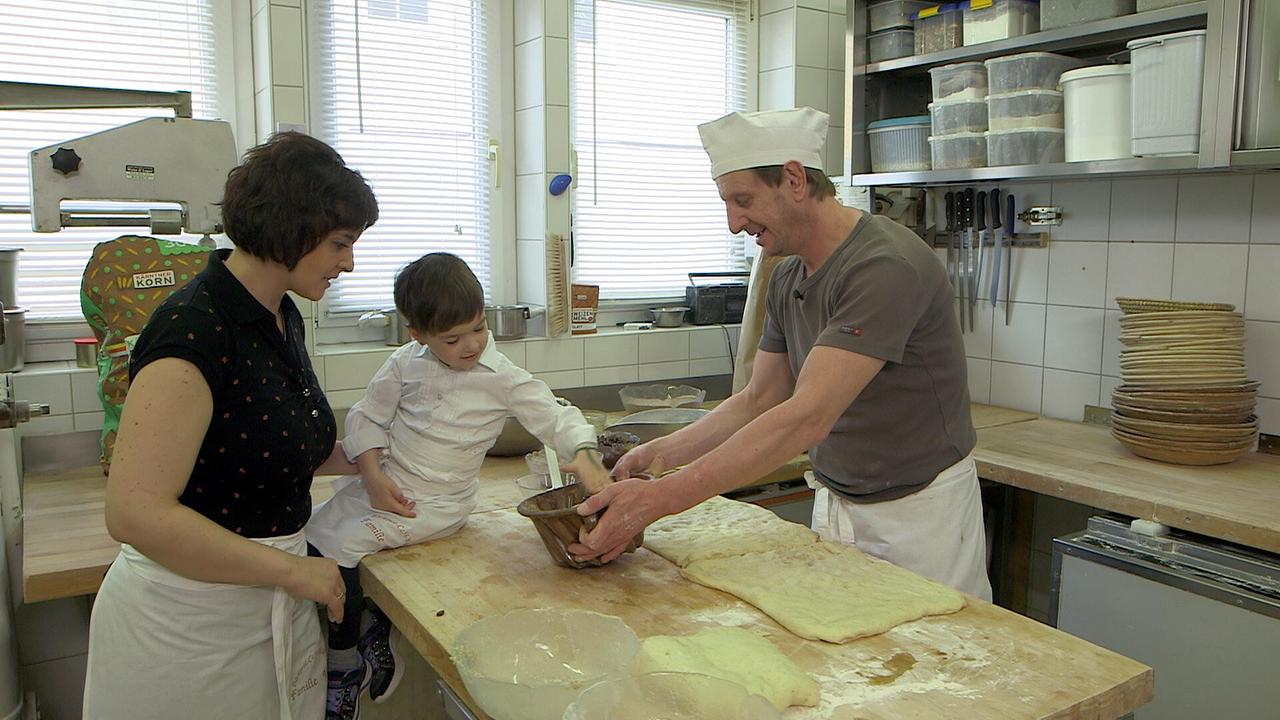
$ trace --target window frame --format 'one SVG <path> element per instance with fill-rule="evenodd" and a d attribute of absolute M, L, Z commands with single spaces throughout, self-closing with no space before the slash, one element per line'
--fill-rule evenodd
<path fill-rule="evenodd" d="M 232 0 L 232 2 L 213 2 L 212 9 L 214 44 L 230 49 L 216 59 L 215 70 L 217 103 L 226 117 L 218 118 L 230 124 L 238 154 L 253 146 L 253 123 L 252 56 L 236 49 L 251 47 L 251 0 Z M 75 350 L 71 342 L 75 338 L 92 336 L 93 332 L 86 321 L 50 318 L 33 318 L 25 321 L 24 362 L 29 363 L 74 360 Z M 215 239 L 225 241 L 225 235 L 216 235 Z"/>
<path fill-rule="evenodd" d="M 490 188 L 489 231 L 488 245 L 490 272 L 488 291 L 493 304 L 507 304 L 516 301 L 515 239 L 514 86 L 514 68 L 511 50 L 514 46 L 514 3 L 521 0 L 482 0 L 486 5 L 486 36 L 491 39 L 486 54 L 490 69 L 488 102 L 489 138 L 497 141 L 498 159 L 490 161 L 493 184 Z M 313 322 L 316 345 L 325 345 L 378 341 L 384 336 L 381 328 L 358 327 L 358 321 L 363 312 L 331 310 L 327 296 L 315 303 Z M 311 52 L 307 50 L 307 114 L 309 126 L 314 113 L 319 112 L 319 91 L 314 85 L 316 79 L 310 68 Z M 307 17 L 307 44 L 310 48 L 311 24 Z"/>
<path fill-rule="evenodd" d="M 760 13 L 759 0 L 745 0 L 747 7 L 747 17 L 743 30 L 745 37 L 744 66 L 744 111 L 751 112 L 759 109 L 759 83 Z M 648 309 L 658 306 L 683 304 L 685 300 L 683 293 L 663 296 L 602 298 L 599 302 L 600 313 L 610 313 L 608 320 L 649 320 Z M 744 271 L 750 269 L 754 261 L 751 245 L 753 241 L 740 234 L 734 238 L 744 243 Z M 698 5 L 698 1 L 688 2 L 684 0 L 641 0 L 646 4 L 676 6 Z M 570 43 L 573 47 L 575 0 L 565 0 L 568 6 Z M 571 54 L 569 67 L 570 99 L 570 114 L 571 123 L 574 114 L 572 85 L 574 68 Z M 572 144 L 574 140 L 571 127 L 571 151 L 575 164 L 575 178 L 577 156 Z M 577 282 L 576 265 L 570 269 L 573 281 Z"/>

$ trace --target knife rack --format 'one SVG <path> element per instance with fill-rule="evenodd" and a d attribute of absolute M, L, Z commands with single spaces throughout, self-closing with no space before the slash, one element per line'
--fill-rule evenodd
<path fill-rule="evenodd" d="M 1005 234 L 1004 238 L 1012 240 L 1012 247 L 1019 248 L 1046 248 L 1049 243 L 1049 233 L 1016 233 L 1012 235 Z M 948 248 L 948 233 L 929 229 L 926 239 L 931 247 L 944 249 Z M 995 238 L 988 237 L 983 240 L 982 245 L 986 247 L 995 247 Z M 978 244 L 977 238 L 974 238 L 974 246 Z"/>

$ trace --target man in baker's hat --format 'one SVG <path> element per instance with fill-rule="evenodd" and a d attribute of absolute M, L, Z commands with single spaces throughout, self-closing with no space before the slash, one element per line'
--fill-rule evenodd
<path fill-rule="evenodd" d="M 848 544 L 985 600 L 991 598 L 979 486 L 972 452 L 977 439 L 970 415 L 964 346 L 945 267 L 923 240 L 900 224 L 838 204 L 821 160 L 829 122 L 826 114 L 809 108 L 730 114 L 698 127 L 732 231 L 751 233 L 765 255 L 785 256 L 769 281 L 762 334 L 749 383 L 704 418 L 674 434 L 641 445 L 618 461 L 617 476 L 685 466 L 654 481 L 634 479 L 617 482 L 583 503 L 584 515 L 608 507 L 596 529 L 571 549 L 581 557 L 616 558 L 633 534 L 661 516 L 682 511 L 712 496 L 750 484 L 806 450 L 814 470 L 805 477 L 816 490 L 812 526 L 824 540 Z"/>

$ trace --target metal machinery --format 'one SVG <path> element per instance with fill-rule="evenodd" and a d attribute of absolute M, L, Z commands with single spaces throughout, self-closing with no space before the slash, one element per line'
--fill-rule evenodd
<path fill-rule="evenodd" d="M 146 227 L 151 234 L 202 234 L 202 244 L 212 245 L 211 234 L 222 232 L 219 204 L 227 175 L 239 158 L 230 125 L 224 121 L 192 119 L 190 93 L 138 91 L 8 82 L 0 82 L 0 110 L 22 110 L 153 107 L 173 109 L 174 117 L 148 118 L 30 151 L 29 157 L 30 205 L 0 205 L 0 213 L 30 213 L 35 232 L 56 232 L 69 227 Z M 0 720 L 14 720 L 23 710 L 18 680 L 11 608 L 21 599 L 21 466 L 14 426 L 49 411 L 47 405 L 15 400 L 9 390 L 9 375 L 0 378 L 0 501 L 7 562 L 0 562 Z M 86 202 L 131 203 L 93 208 Z M 76 202 L 76 210 L 63 210 L 63 202 Z M 181 209 L 146 205 L 176 205 Z"/>

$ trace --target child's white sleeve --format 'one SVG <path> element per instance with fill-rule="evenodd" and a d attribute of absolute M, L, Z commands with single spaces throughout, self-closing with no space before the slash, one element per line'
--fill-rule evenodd
<path fill-rule="evenodd" d="M 547 385 L 522 369 L 512 366 L 512 384 L 508 392 L 509 409 L 527 430 L 545 444 L 552 446 L 562 458 L 571 459 L 577 451 L 585 447 L 596 448 L 597 444 L 595 429 L 586 420 L 576 407 L 560 405 Z"/>
<path fill-rule="evenodd" d="M 402 376 L 400 362 L 401 353 L 395 352 L 387 359 L 367 387 L 364 397 L 353 405 L 346 416 L 343 449 L 349 460 L 354 462 L 356 457 L 370 449 L 387 447 L 389 428 L 398 408 L 401 396 Z"/>

